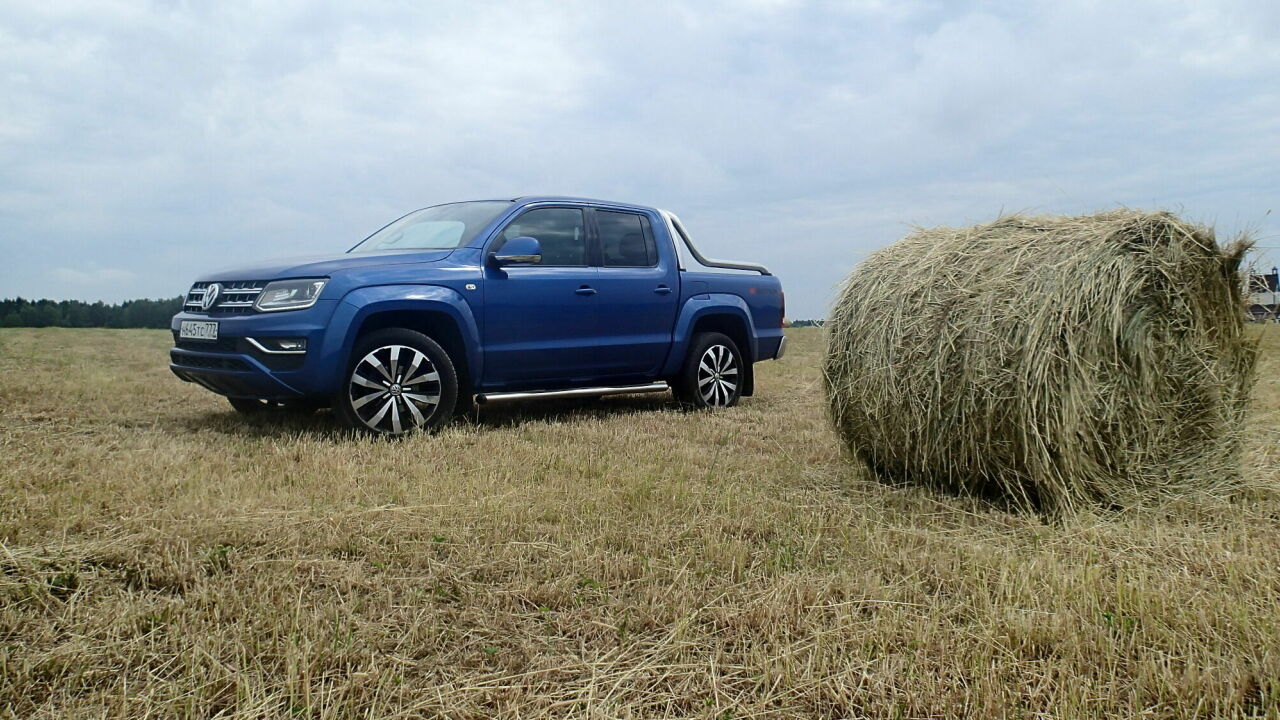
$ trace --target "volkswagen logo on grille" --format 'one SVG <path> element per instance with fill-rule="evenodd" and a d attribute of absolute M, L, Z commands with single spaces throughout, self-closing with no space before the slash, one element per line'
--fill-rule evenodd
<path fill-rule="evenodd" d="M 201 306 L 205 311 L 209 310 L 216 304 L 222 287 L 217 283 L 212 283 L 206 287 L 205 292 L 201 301 Z"/>

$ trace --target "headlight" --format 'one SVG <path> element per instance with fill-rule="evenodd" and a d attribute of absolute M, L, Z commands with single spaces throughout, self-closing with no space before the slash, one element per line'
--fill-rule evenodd
<path fill-rule="evenodd" d="M 312 306 L 316 302 L 328 279 L 295 279 L 270 282 L 259 295 L 254 307 L 261 311 L 273 311 L 302 309 Z"/>

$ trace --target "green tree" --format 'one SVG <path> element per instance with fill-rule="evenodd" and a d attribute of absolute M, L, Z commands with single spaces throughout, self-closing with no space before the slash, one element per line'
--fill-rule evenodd
<path fill-rule="evenodd" d="M 52 327 L 167 328 L 172 316 L 181 310 L 183 298 L 129 300 L 122 303 L 109 305 L 102 302 L 88 303 L 77 300 L 52 301 L 47 299 L 32 301 L 19 297 L 11 299 L 0 299 L 0 327 Z"/>

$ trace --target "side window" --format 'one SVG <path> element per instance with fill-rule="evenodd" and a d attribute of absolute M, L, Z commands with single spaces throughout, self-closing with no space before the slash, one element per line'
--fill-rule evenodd
<path fill-rule="evenodd" d="M 604 267 L 651 267 L 657 263 L 656 248 L 644 217 L 633 213 L 597 210 L 595 214 L 599 231 Z"/>
<path fill-rule="evenodd" d="M 515 219 L 501 233 L 501 240 L 493 249 L 497 249 L 508 240 L 522 236 L 533 237 L 539 241 L 542 251 L 542 266 L 587 266 L 587 245 L 583 213 L 580 209 L 566 208 L 541 208 L 528 211 Z"/>

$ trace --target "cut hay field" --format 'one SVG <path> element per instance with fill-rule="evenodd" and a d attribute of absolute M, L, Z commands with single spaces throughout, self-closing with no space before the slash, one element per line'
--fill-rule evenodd
<path fill-rule="evenodd" d="M 883 487 L 843 460 L 826 420 L 818 376 L 821 330 L 793 330 L 786 360 L 759 365 L 758 395 L 732 411 L 708 415 L 677 412 L 662 396 L 495 408 L 434 436 L 387 442 L 346 436 L 326 412 L 305 419 L 242 419 L 221 399 L 169 375 L 165 331 L 0 330 L 0 717 L 591 718 L 1280 717 L 1280 330 L 1267 328 L 1245 461 L 1248 483 L 1236 498 L 1189 497 L 1122 514 L 1081 514 L 1054 523 L 929 491 Z"/>

